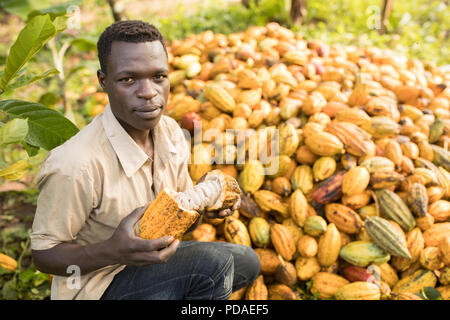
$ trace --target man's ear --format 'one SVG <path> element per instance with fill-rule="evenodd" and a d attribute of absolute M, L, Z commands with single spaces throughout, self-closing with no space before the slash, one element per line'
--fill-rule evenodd
<path fill-rule="evenodd" d="M 100 85 L 105 92 L 106 83 L 105 85 L 106 78 L 106 75 L 102 72 L 103 71 L 99 69 L 98 71 L 97 69 L 97 77 Z"/>

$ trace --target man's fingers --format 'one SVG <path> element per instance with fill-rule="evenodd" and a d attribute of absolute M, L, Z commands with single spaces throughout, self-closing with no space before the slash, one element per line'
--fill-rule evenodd
<path fill-rule="evenodd" d="M 139 251 L 144 252 L 148 252 L 160 250 L 160 249 L 168 247 L 174 240 L 175 239 L 171 236 L 165 236 L 160 238 L 151 240 L 146 239 L 138 238 L 134 240 L 133 248 L 133 251 L 137 252 Z"/>

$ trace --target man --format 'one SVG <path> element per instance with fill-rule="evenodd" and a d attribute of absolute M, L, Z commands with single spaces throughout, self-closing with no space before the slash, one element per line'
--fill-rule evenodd
<path fill-rule="evenodd" d="M 32 252 L 36 267 L 43 272 L 53 274 L 51 299 L 227 299 L 232 292 L 251 283 L 259 273 L 259 262 L 253 250 L 246 246 L 217 242 L 182 242 L 166 237 L 154 240 L 141 239 L 136 235 L 135 228 L 146 207 L 165 186 L 180 192 L 193 186 L 187 167 L 190 155 L 190 147 L 176 121 L 162 114 L 169 96 L 168 64 L 167 53 L 162 36 L 155 27 L 140 21 L 121 21 L 109 26 L 101 35 L 98 42 L 98 53 L 101 68 L 98 72 L 98 80 L 110 100 L 104 111 L 70 140 L 50 152 L 40 170 L 37 183 L 40 192 L 31 238 Z M 233 210 L 223 210 L 208 217 L 226 217 Z"/>

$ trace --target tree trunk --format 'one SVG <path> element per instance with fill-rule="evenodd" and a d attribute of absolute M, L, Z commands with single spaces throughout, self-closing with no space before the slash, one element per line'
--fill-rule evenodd
<path fill-rule="evenodd" d="M 115 22 L 122 20 L 122 16 L 121 15 L 115 8 L 116 0 L 107 0 L 108 3 L 111 9 L 112 14 Z"/>
<path fill-rule="evenodd" d="M 389 17 L 391 12 L 394 0 L 383 0 L 384 4 L 383 2 L 382 20 L 381 25 L 381 33 L 385 33 L 386 31 L 386 25 L 387 25 L 389 21 Z"/>
<path fill-rule="evenodd" d="M 291 0 L 291 4 L 290 15 L 292 22 L 296 25 L 301 25 L 304 17 L 305 17 L 307 13 L 306 6 L 306 0 Z"/>

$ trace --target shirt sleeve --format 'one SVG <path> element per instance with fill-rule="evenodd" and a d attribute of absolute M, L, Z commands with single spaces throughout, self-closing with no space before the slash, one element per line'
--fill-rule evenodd
<path fill-rule="evenodd" d="M 76 239 L 79 232 L 85 224 L 93 208 L 95 195 L 94 192 L 94 183 L 87 170 L 74 166 L 65 169 L 63 163 L 55 164 L 56 160 L 51 157 L 42 165 L 37 178 L 37 185 L 39 190 L 39 194 L 36 211 L 32 227 L 31 240 L 31 248 L 34 250 L 40 250 L 49 249 L 63 242 L 70 242 Z"/>

